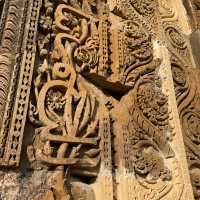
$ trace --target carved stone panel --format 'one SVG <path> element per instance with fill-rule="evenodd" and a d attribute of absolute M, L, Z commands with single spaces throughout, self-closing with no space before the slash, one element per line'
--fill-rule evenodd
<path fill-rule="evenodd" d="M 28 2 L 24 0 L 19 0 L 15 1 L 5 1 L 1 20 L 0 43 L 0 80 L 1 84 L 0 89 L 0 165 L 18 165 L 19 161 L 19 155 L 10 155 L 10 145 L 13 146 L 13 142 L 8 139 L 9 135 L 9 131 L 11 124 L 12 112 L 14 103 L 14 99 L 16 94 L 17 84 L 19 79 L 20 63 L 21 59 L 20 55 L 22 51 L 22 41 L 25 30 L 24 29 L 26 21 Z M 17 135 L 14 139 L 16 144 L 14 149 L 21 148 L 21 144 L 22 136 Z"/>
<path fill-rule="evenodd" d="M 11 200 L 111 200 L 191 200 L 199 198 L 198 174 L 200 169 L 198 158 L 198 114 L 198 71 L 193 80 L 192 58 L 187 38 L 184 31 L 186 26 L 180 19 L 184 12 L 179 15 L 177 7 L 179 0 L 172 1 L 160 0 L 65 0 L 58 1 L 50 0 L 5 0 L 1 16 L 0 45 L 0 100 L 0 164 L 2 168 L 0 172 L 0 199 Z M 188 153 L 186 160 L 185 147 Z M 194 196 L 192 189 L 192 184 L 194 189 Z M 190 182 L 189 169 L 191 177 Z"/>

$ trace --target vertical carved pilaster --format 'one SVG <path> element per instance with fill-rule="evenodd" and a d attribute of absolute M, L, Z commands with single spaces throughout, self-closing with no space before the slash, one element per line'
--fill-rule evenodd
<path fill-rule="evenodd" d="M 36 42 L 36 38 L 37 26 L 41 1 L 37 0 L 29 3 L 31 3 L 31 11 L 27 22 L 26 22 L 29 26 L 25 33 L 25 37 L 26 39 L 22 47 L 24 51 L 23 52 L 19 73 L 16 97 L 13 105 L 13 109 L 12 118 L 8 132 L 6 144 L 5 161 L 8 165 L 18 165 L 20 160 L 20 156 L 22 145 L 23 134 L 24 130 L 25 123 L 24 118 L 25 120 L 28 107 L 28 102 L 32 77 L 34 62 L 36 47 L 34 44 Z"/>
<path fill-rule="evenodd" d="M 182 23 L 169 17 L 166 24 L 163 26 L 167 28 L 170 21 L 175 33 L 169 34 L 166 28 L 164 32 L 167 36 L 167 46 L 170 51 L 170 59 L 175 90 L 177 104 L 181 126 L 186 152 L 191 181 L 193 188 L 195 199 L 200 199 L 199 190 L 199 155 L 199 144 L 198 146 L 199 128 L 198 124 L 199 122 L 199 87 L 198 89 L 199 81 L 199 70 L 193 67 L 193 59 L 191 55 L 191 51 L 188 39 L 184 35 L 184 33 L 190 33 L 190 31 L 181 30 Z M 198 45 L 197 36 L 193 44 L 196 48 Z M 191 7 L 190 3 L 194 3 L 194 1 L 187 1 L 187 5 Z M 178 19 L 180 16 L 177 9 L 175 11 Z M 162 16 L 168 12 L 164 12 L 160 14 Z M 196 53 L 193 50 L 194 58 Z"/>
<path fill-rule="evenodd" d="M 12 105 L 14 98 L 16 90 L 16 85 L 18 77 L 19 65 L 19 55 L 21 52 L 21 44 L 23 33 L 24 25 L 26 18 L 26 7 L 28 2 L 25 0 L 14 1 L 5 1 L 5 6 L 4 6 L 2 22 L 3 29 L 1 37 L 0 54 L 0 80 L 1 84 L 0 89 L 0 118 L 1 123 L 0 128 L 1 126 L 0 133 L 0 151 L 1 163 L 2 165 L 6 164 L 5 159 L 6 146 L 8 142 L 8 131 L 10 124 L 11 113 L 12 109 Z"/>
<path fill-rule="evenodd" d="M 118 104 L 112 109 L 113 131 L 115 135 L 116 167 L 116 192 L 119 199 L 185 199 L 193 199 L 192 187 L 190 182 L 186 159 L 182 159 L 185 155 L 183 139 L 179 141 L 179 137 L 183 137 L 180 129 L 180 121 L 176 119 L 178 115 L 170 67 L 170 57 L 167 49 L 175 49 L 177 54 L 182 55 L 189 63 L 188 52 L 185 41 L 182 38 L 181 30 L 173 24 L 178 20 L 173 14 L 173 10 L 162 1 L 163 9 L 168 11 L 162 15 L 162 9 L 160 10 L 155 6 L 159 2 L 151 0 L 142 1 L 118 1 L 117 5 L 115 0 L 110 4 L 114 15 L 112 18 L 112 46 L 114 50 L 117 49 L 121 53 L 113 53 L 113 58 L 119 58 L 113 61 L 113 66 L 118 71 L 121 82 L 125 85 L 130 87 L 128 92 L 120 99 Z M 115 16 L 121 23 L 116 24 Z M 167 47 L 160 47 L 157 43 L 165 45 Z M 187 184 L 183 183 L 183 180 L 187 180 Z M 174 19 L 168 21 L 170 17 Z M 157 26 L 159 23 L 159 32 Z M 177 122 L 179 124 L 174 127 Z"/>

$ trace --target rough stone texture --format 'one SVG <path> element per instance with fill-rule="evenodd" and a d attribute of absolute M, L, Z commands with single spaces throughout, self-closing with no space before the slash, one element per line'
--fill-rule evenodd
<path fill-rule="evenodd" d="M 197 67 L 199 67 L 200 65 L 199 51 L 200 45 L 200 30 L 198 29 L 194 31 L 190 36 L 190 40 L 192 48 L 193 53 L 196 63 Z"/>

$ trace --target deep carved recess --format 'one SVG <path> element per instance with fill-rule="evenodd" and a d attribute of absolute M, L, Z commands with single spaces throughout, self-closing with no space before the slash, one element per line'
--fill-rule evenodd
<path fill-rule="evenodd" d="M 0 3 L 0 20 L 1 18 L 4 4 L 4 0 L 1 0 Z"/>

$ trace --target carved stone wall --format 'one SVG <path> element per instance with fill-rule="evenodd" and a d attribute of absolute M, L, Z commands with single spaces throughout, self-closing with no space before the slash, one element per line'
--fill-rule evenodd
<path fill-rule="evenodd" d="M 5 0 L 0 5 L 1 26 L 0 35 L 0 100 L 0 164 L 2 168 L 0 172 L 0 199 L 11 200 L 25 199 L 32 200 L 115 200 L 187 200 L 200 199 L 199 182 L 200 165 L 199 160 L 199 81 L 199 72 L 196 68 L 192 51 L 187 35 L 191 32 L 191 23 L 181 0 L 63 0 L 59 1 L 49 0 Z"/>

